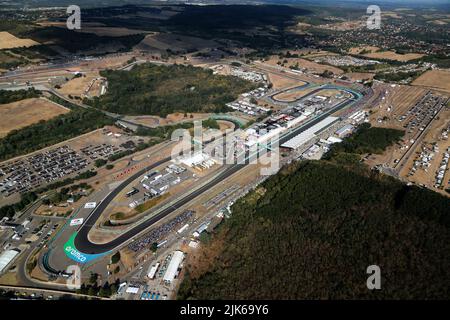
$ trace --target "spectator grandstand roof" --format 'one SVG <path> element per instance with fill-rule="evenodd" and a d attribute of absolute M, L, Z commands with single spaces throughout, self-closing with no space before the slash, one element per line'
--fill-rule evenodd
<path fill-rule="evenodd" d="M 293 138 L 282 144 L 281 146 L 286 148 L 295 149 L 301 146 L 316 136 L 317 133 L 323 130 L 339 120 L 339 118 L 330 116 L 309 128 Z"/>
<path fill-rule="evenodd" d="M 7 250 L 0 255 L 0 273 L 4 271 L 9 264 L 19 253 L 19 251 L 15 250 Z"/>

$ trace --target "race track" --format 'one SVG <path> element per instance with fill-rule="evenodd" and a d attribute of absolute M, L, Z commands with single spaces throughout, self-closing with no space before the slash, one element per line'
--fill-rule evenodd
<path fill-rule="evenodd" d="M 173 205 L 162 210 L 161 212 L 131 229 L 110 242 L 103 244 L 92 243 L 88 238 L 88 234 L 94 224 L 111 201 L 126 187 L 134 180 L 146 172 L 170 160 L 170 158 L 163 159 L 137 172 L 132 176 L 123 182 L 104 199 L 89 217 L 80 229 L 75 239 L 75 246 L 80 252 L 88 254 L 100 254 L 115 249 L 134 237 L 171 213 L 180 208 L 203 193 L 248 165 L 256 154 L 245 157 L 247 161 L 243 164 L 228 165 L 219 175 L 199 188 L 187 194 L 181 198 Z M 360 98 L 360 95 L 354 91 L 346 90 L 352 94 L 353 98 L 346 100 L 306 123 L 285 133 L 278 141 L 280 145 L 287 141 L 321 121 L 330 115 L 346 107 Z M 266 152 L 266 148 L 258 152 Z M 321 90 L 324 88 L 318 88 L 317 91 Z"/>

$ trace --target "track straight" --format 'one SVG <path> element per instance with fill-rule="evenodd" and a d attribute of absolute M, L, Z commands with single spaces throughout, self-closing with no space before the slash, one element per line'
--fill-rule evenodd
<path fill-rule="evenodd" d="M 98 254 L 110 251 L 122 245 L 145 230 L 171 213 L 180 208 L 203 193 L 237 172 L 245 167 L 252 162 L 253 157 L 267 151 L 263 149 L 251 155 L 247 155 L 245 163 L 241 164 L 235 164 L 227 166 L 225 170 L 204 185 L 186 195 L 172 205 L 162 210 L 161 212 L 124 233 L 117 238 L 105 244 L 100 244 L 92 243 L 88 238 L 88 233 L 110 202 L 127 186 L 145 172 L 171 160 L 170 158 L 163 159 L 141 170 L 123 182 L 103 200 L 80 229 L 75 239 L 75 246 L 80 252 L 88 254 Z M 278 139 L 278 143 L 282 144 L 302 132 L 316 124 L 335 112 L 340 110 L 359 100 L 360 96 L 356 92 L 350 91 L 354 97 L 343 102 L 326 112 L 320 115 L 301 126 L 291 130 Z"/>

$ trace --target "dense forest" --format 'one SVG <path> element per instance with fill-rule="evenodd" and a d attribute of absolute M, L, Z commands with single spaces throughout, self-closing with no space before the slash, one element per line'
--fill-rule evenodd
<path fill-rule="evenodd" d="M 130 71 L 116 71 L 110 70 L 104 71 L 100 74 L 108 79 L 108 93 L 103 96 L 85 102 L 99 108 L 120 114 L 143 115 L 141 114 L 165 116 L 171 113 L 178 112 L 223 112 L 228 110 L 225 104 L 236 99 L 239 94 L 254 89 L 256 85 L 247 81 L 235 77 L 227 76 L 213 75 L 212 71 L 190 66 L 175 65 L 167 66 L 161 66 L 150 64 L 136 66 Z"/>
<path fill-rule="evenodd" d="M 296 25 L 299 16 L 305 17 L 312 14 L 312 11 L 292 6 L 278 5 L 260 5 L 256 6 L 227 4 L 223 5 L 217 4 L 213 6 L 173 5 L 168 6 L 152 7 L 133 5 L 125 5 L 120 7 L 98 8 L 86 8 L 83 12 L 83 22 L 88 23 L 100 23 L 105 26 L 126 28 L 158 32 L 167 32 L 200 37 L 210 39 L 219 42 L 224 46 L 219 49 L 232 54 L 230 39 L 240 47 L 250 47 L 257 50 L 253 53 L 273 51 L 278 48 L 291 48 L 297 46 L 306 46 L 307 42 L 304 35 L 300 35 L 285 31 L 287 27 Z"/>
<path fill-rule="evenodd" d="M 231 218 L 225 221 L 204 245 L 201 253 L 191 255 L 187 263 L 187 270 L 179 292 L 179 299 L 397 299 L 448 298 L 450 291 L 450 199 L 428 190 L 405 185 L 394 179 L 369 170 L 359 163 L 348 163 L 344 166 L 333 160 L 340 155 L 336 150 L 331 160 L 309 161 L 292 163 L 233 205 Z M 381 290 L 368 290 L 366 284 L 368 276 L 365 271 L 369 265 L 378 265 L 381 270 Z M 354 150 L 365 150 L 374 146 L 362 146 L 354 143 L 367 130 L 351 139 Z"/>
<path fill-rule="evenodd" d="M 364 123 L 358 127 L 356 132 L 349 137 L 345 139 L 342 143 L 334 144 L 327 156 L 331 157 L 331 156 L 342 152 L 359 154 L 370 153 L 382 153 L 387 147 L 400 140 L 404 134 L 404 131 L 394 129 L 373 127 L 368 123 Z"/>
<path fill-rule="evenodd" d="M 182 6 L 183 10 L 179 14 L 175 15 L 168 21 L 167 25 L 174 25 L 180 28 L 197 30 L 198 29 L 205 31 L 231 29 L 235 30 L 238 29 L 250 30 L 259 27 L 275 26 L 284 27 L 295 23 L 295 17 L 311 14 L 313 12 L 301 8 L 282 5 L 262 5 L 258 6 L 240 5 L 217 5 L 213 6 Z"/>
<path fill-rule="evenodd" d="M 260 5 L 256 6 L 242 5 L 228 5 L 200 6 L 179 6 L 184 9 L 178 14 L 173 16 L 164 23 L 173 32 L 215 40 L 220 39 L 227 39 L 238 43 L 242 46 L 250 47 L 257 50 L 254 52 L 268 52 L 278 48 L 290 48 L 298 46 L 306 46 L 308 43 L 305 36 L 285 31 L 290 26 L 294 26 L 297 22 L 299 16 L 304 17 L 312 14 L 312 11 L 297 7 L 281 5 Z"/>
<path fill-rule="evenodd" d="M 46 27 L 39 27 L 25 33 L 22 37 L 30 38 L 40 43 L 47 43 L 51 42 L 59 46 L 72 53 L 82 52 L 88 50 L 98 49 L 100 51 L 113 52 L 122 51 L 126 51 L 130 49 L 135 45 L 142 41 L 145 36 L 144 34 L 127 35 L 114 37 L 108 36 L 99 36 L 93 33 L 77 32 L 66 28 L 62 28 L 51 26 Z M 102 47 L 107 49 L 100 50 Z"/>
<path fill-rule="evenodd" d="M 409 72 L 404 72 L 384 73 L 377 73 L 374 78 L 374 79 L 386 82 L 398 82 L 404 80 L 410 79 L 411 77 L 411 82 L 418 77 L 424 72 L 420 71 L 411 71 Z"/>
<path fill-rule="evenodd" d="M 0 139 L 0 160 L 5 160 L 13 157 L 31 152 L 60 142 L 91 131 L 104 126 L 113 124 L 113 120 L 108 118 L 102 113 L 96 110 L 89 110 L 78 108 L 69 113 L 58 116 L 46 121 L 42 121 L 20 129 L 9 132 L 8 135 Z"/>
<path fill-rule="evenodd" d="M 26 99 L 31 98 L 36 98 L 40 96 L 41 92 L 32 88 L 31 89 L 25 90 L 0 90 L 0 104 L 6 104 Z"/>

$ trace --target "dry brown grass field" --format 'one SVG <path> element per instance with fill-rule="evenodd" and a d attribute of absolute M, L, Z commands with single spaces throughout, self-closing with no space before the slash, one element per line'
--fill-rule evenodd
<path fill-rule="evenodd" d="M 359 47 L 353 47 L 348 50 L 349 53 L 352 54 L 358 54 L 364 50 L 371 52 L 375 52 L 379 50 L 381 48 L 374 46 L 363 46 Z"/>
<path fill-rule="evenodd" d="M 11 34 L 7 32 L 0 32 L 0 49 L 8 49 L 20 47 L 29 47 L 37 45 L 39 45 L 39 43 L 33 40 L 29 39 L 22 39 L 18 38 Z"/>
<path fill-rule="evenodd" d="M 427 21 L 427 23 L 438 25 L 445 25 L 449 23 L 443 20 L 430 20 L 432 21 Z"/>
<path fill-rule="evenodd" d="M 293 26 L 288 28 L 288 31 L 294 33 L 301 35 L 303 35 L 307 33 L 307 30 L 313 25 L 306 23 L 300 22 Z"/>
<path fill-rule="evenodd" d="M 31 99 L 26 99 L 21 101 L 0 105 L 1 114 L 0 121 L 0 137 L 6 136 L 10 131 L 24 127 L 38 122 L 42 120 L 48 120 L 58 115 L 68 113 L 70 110 L 42 98 L 33 98 Z"/>
<path fill-rule="evenodd" d="M 370 117 L 371 121 L 374 125 L 379 126 L 399 129 L 403 130 L 402 123 L 396 120 L 401 115 L 405 114 L 414 104 L 420 100 L 427 91 L 426 89 L 409 86 L 405 86 L 397 85 L 394 87 L 386 85 L 383 91 L 387 92 L 385 100 L 381 101 L 377 109 L 373 109 L 374 113 Z M 376 119 L 385 117 L 389 118 L 381 124 L 376 122 Z M 390 107 L 392 111 L 387 111 L 388 107 Z"/>
<path fill-rule="evenodd" d="M 434 121 L 431 128 L 427 133 L 422 142 L 423 143 L 418 144 L 415 150 L 404 167 L 400 172 L 400 175 L 417 184 L 423 184 L 436 191 L 448 196 L 449 194 L 444 191 L 434 187 L 435 179 L 435 174 L 439 167 L 441 162 L 443 153 L 450 145 L 450 141 L 447 139 L 442 139 L 441 134 L 442 130 L 448 127 L 450 116 L 450 110 L 443 110 L 440 114 L 438 120 Z M 408 177 L 408 173 L 413 166 L 414 161 L 416 157 L 421 151 L 422 146 L 427 146 L 429 149 L 433 143 L 437 143 L 438 147 L 441 152 L 436 154 L 432 160 L 431 165 L 426 171 L 422 169 L 418 169 L 414 175 Z M 443 180 L 443 185 L 447 187 L 450 177 L 450 172 L 447 171 Z"/>
<path fill-rule="evenodd" d="M 218 120 L 217 122 L 219 125 L 219 129 L 222 131 L 230 130 L 234 129 L 235 125 L 233 123 L 226 121 Z"/>
<path fill-rule="evenodd" d="M 58 89 L 59 92 L 64 95 L 80 96 L 85 93 L 85 92 L 89 87 L 90 83 L 99 76 L 99 72 L 92 72 L 86 74 L 81 77 L 76 78 L 72 79 L 66 83 L 61 86 L 61 89 Z"/>
<path fill-rule="evenodd" d="M 423 74 L 412 83 L 412 85 L 417 86 L 421 86 L 429 88 L 434 89 L 448 93 L 450 93 L 450 71 L 446 70 L 430 70 Z"/>
<path fill-rule="evenodd" d="M 403 127 L 404 122 L 397 121 L 401 115 L 404 115 L 410 109 L 425 95 L 428 90 L 410 86 L 401 86 L 397 85 L 393 87 L 389 85 L 383 85 L 383 87 L 378 89 L 385 92 L 386 99 L 381 101 L 376 107 L 372 109 L 373 112 L 369 118 L 372 125 L 377 127 L 392 128 L 401 130 L 405 130 Z M 395 166 L 395 159 L 400 159 L 409 150 L 396 144 L 387 148 L 383 154 L 378 155 L 374 154 L 370 156 L 366 162 L 370 166 L 372 166 L 383 163 L 393 167 Z M 410 133 L 406 131 L 402 141 L 408 141 L 417 135 L 418 130 L 417 128 Z M 378 119 L 384 119 L 382 123 L 378 123 Z"/>
<path fill-rule="evenodd" d="M 374 52 L 366 54 L 364 54 L 364 56 L 369 58 L 376 59 L 383 59 L 399 61 L 403 62 L 421 58 L 421 57 L 425 56 L 424 54 L 414 53 L 399 54 L 393 51 L 380 51 L 378 52 Z"/>
<path fill-rule="evenodd" d="M 304 84 L 304 82 L 283 76 L 278 75 L 273 73 L 268 73 L 268 77 L 273 86 L 274 89 L 280 89 Z"/>
<path fill-rule="evenodd" d="M 295 101 L 301 98 L 307 94 L 318 88 L 311 87 L 313 88 L 305 88 L 307 89 L 291 92 L 283 92 L 278 94 L 274 96 L 274 98 L 280 101 L 289 102 Z"/>
<path fill-rule="evenodd" d="M 138 123 L 149 126 L 154 127 L 162 126 L 171 125 L 183 122 L 190 122 L 196 120 L 203 120 L 208 118 L 212 115 L 208 113 L 188 113 L 186 118 L 183 113 L 174 113 L 169 115 L 165 118 L 154 116 L 129 116 L 124 119 L 136 121 Z"/>
<path fill-rule="evenodd" d="M 291 58 L 281 59 L 277 56 L 272 56 L 266 63 L 277 67 L 277 63 L 281 61 L 281 62 L 288 61 L 283 65 L 287 68 L 294 66 L 298 63 L 299 68 L 304 68 L 311 72 L 319 74 L 327 70 L 332 72 L 335 74 L 342 74 L 345 72 L 338 68 L 333 66 L 320 64 L 315 62 L 304 59 L 298 58 Z"/>
<path fill-rule="evenodd" d="M 307 58 L 314 58 L 324 56 L 334 56 L 339 54 L 333 52 L 322 50 L 308 54 L 306 54 L 302 57 Z"/>
<path fill-rule="evenodd" d="M 367 73 L 357 72 L 353 72 L 351 73 L 347 73 L 343 75 L 345 76 L 353 81 L 356 81 L 369 80 L 373 79 L 375 75 L 374 73 Z"/>
<path fill-rule="evenodd" d="M 324 29 L 340 31 L 344 31 L 360 29 L 366 26 L 366 23 L 364 19 L 359 20 L 346 21 L 334 23 L 320 25 L 317 27 Z"/>

